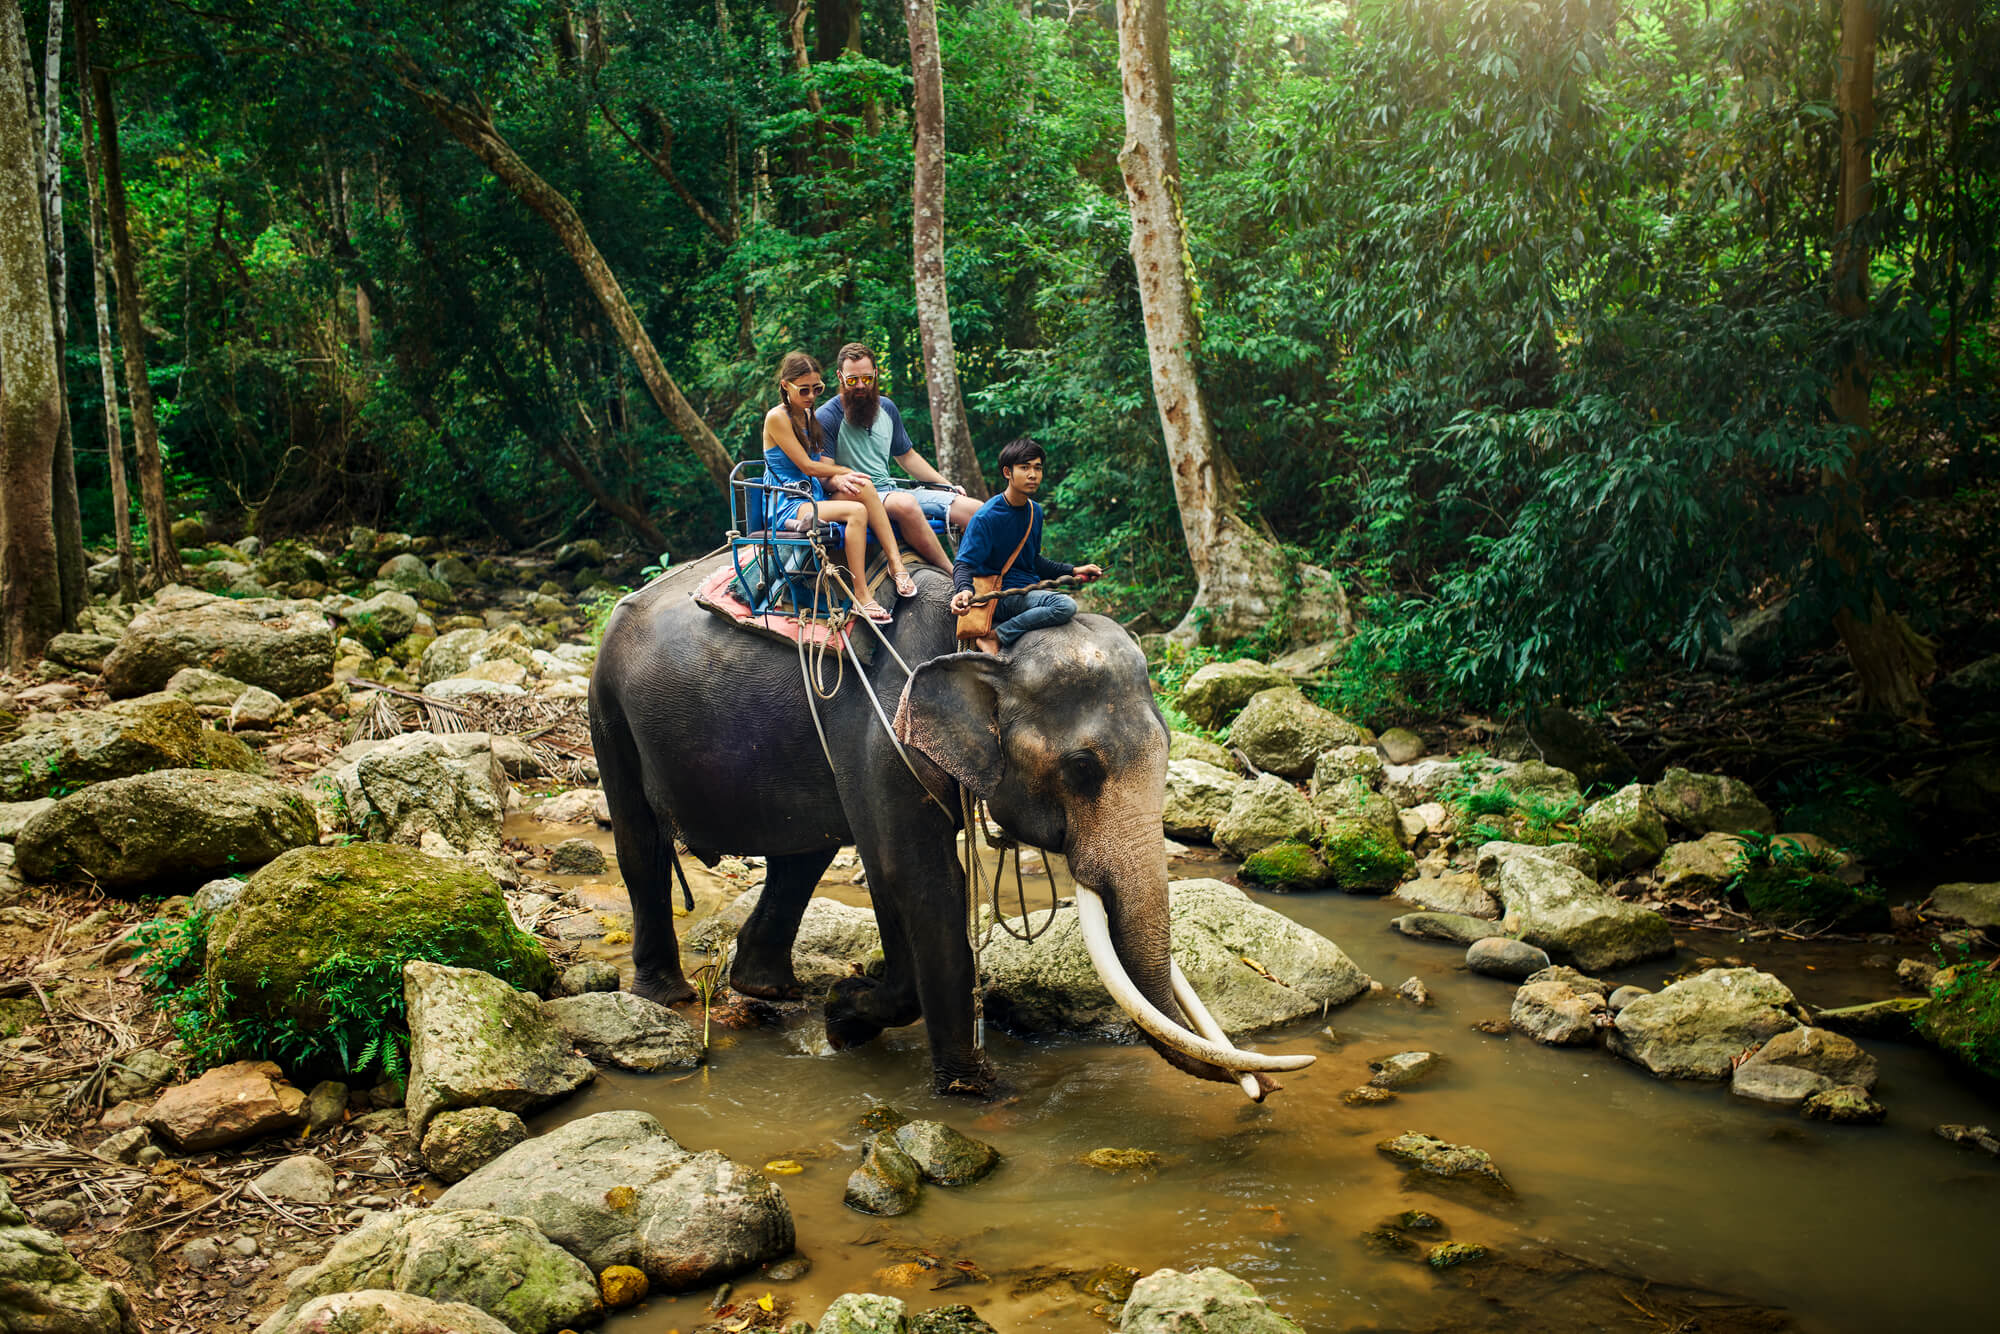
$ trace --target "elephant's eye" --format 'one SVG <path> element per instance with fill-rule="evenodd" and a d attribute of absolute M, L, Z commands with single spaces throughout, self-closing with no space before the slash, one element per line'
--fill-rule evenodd
<path fill-rule="evenodd" d="M 1103 785 L 1107 775 L 1101 759 L 1090 750 L 1076 750 L 1064 754 L 1059 763 L 1063 783 L 1072 793 L 1087 798 L 1094 797 Z"/>

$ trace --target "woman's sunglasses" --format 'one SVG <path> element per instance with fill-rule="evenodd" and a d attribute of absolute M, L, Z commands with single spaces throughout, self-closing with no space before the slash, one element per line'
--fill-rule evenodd
<path fill-rule="evenodd" d="M 793 388 L 810 397 L 816 396 L 825 390 L 826 386 L 823 382 L 812 384 L 806 384 L 795 382 L 786 382 Z"/>

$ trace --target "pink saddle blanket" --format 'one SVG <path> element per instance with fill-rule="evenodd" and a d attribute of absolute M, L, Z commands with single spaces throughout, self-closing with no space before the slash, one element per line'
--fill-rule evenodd
<path fill-rule="evenodd" d="M 790 616 L 775 612 L 756 614 L 738 596 L 733 584 L 735 570 L 726 563 L 702 583 L 691 596 L 703 608 L 745 629 L 794 644 L 803 643 L 810 647 L 824 645 L 837 653 L 845 651 L 850 641 L 851 629 L 835 629 L 821 619 Z M 854 643 L 865 661 L 871 656 L 866 650 L 873 646 L 862 640 Z"/>

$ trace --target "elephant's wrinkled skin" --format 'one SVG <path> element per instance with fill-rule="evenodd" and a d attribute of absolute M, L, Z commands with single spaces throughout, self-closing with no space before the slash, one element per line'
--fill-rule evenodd
<path fill-rule="evenodd" d="M 589 699 L 593 742 L 634 913 L 635 991 L 664 1002 L 688 999 L 672 919 L 669 874 L 674 829 L 704 861 L 728 853 L 766 858 L 766 888 L 739 936 L 729 982 L 751 996 L 797 996 L 790 948 L 813 888 L 841 846 L 855 844 L 865 869 L 886 955 L 881 979 L 843 978 L 828 1001 L 827 1030 L 836 1047 L 866 1042 L 885 1028 L 926 1018 L 938 1090 L 986 1093 L 993 1071 L 973 1043 L 971 954 L 965 938 L 964 879 L 955 848 L 960 782 L 987 800 L 996 823 L 1026 843 L 1066 853 L 1075 879 L 1103 896 L 1118 957 L 1152 1006 L 1184 1024 L 1170 984 L 1167 878 L 1161 831 L 1168 732 L 1152 700 L 1144 657 L 1119 625 L 1094 614 L 1025 637 L 1004 656 L 958 653 L 947 578 L 920 570 L 918 596 L 901 601 L 887 635 L 915 672 L 908 684 L 893 655 L 878 650 L 867 674 L 938 800 L 932 800 L 899 755 L 854 679 L 820 707 L 832 771 L 814 730 L 794 649 L 725 624 L 686 595 L 715 562 L 706 561 L 682 578 L 670 576 L 625 599 L 607 624 Z M 1162 1046 L 1171 1061 L 1205 1078 L 1238 1082 L 1232 1073 Z"/>

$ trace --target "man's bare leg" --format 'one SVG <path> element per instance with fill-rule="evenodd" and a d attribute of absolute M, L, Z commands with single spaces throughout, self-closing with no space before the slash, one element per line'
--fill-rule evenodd
<path fill-rule="evenodd" d="M 948 573 L 953 567 L 936 535 L 932 530 L 916 498 L 906 492 L 892 491 L 883 497 L 883 502 L 903 538 L 902 545 L 919 559 Z"/>

